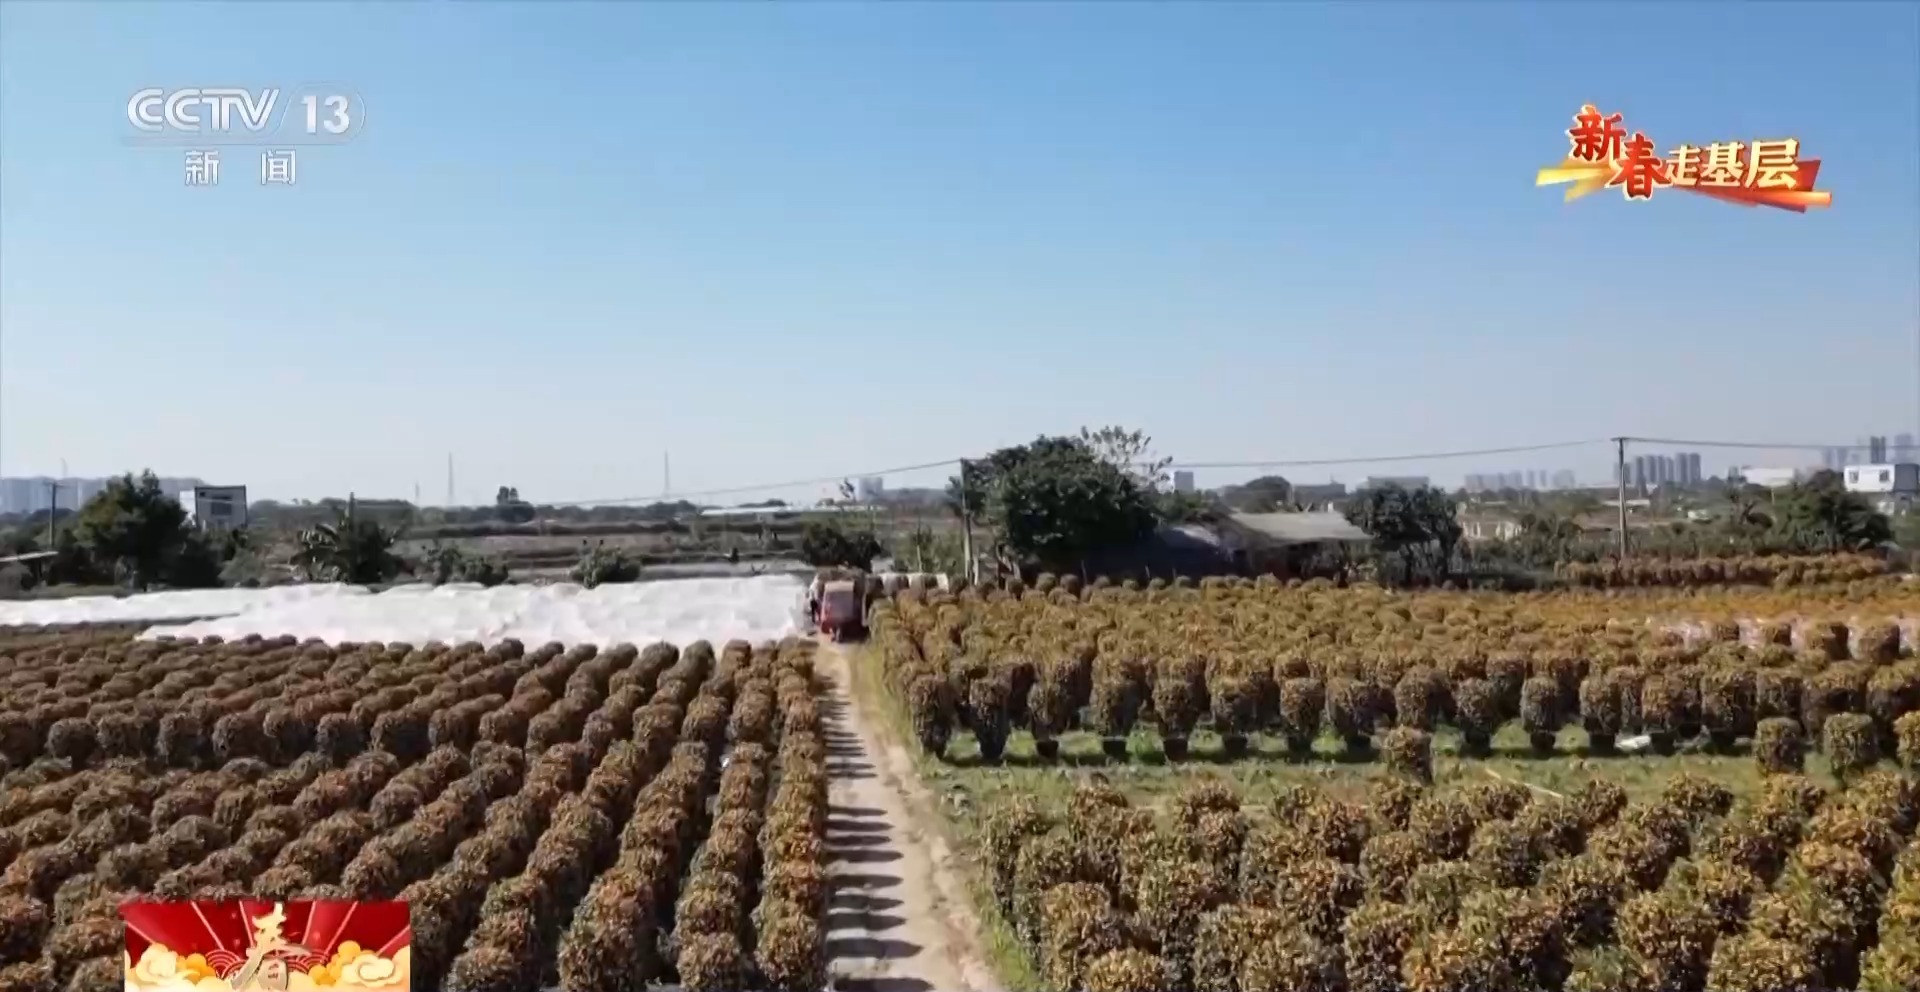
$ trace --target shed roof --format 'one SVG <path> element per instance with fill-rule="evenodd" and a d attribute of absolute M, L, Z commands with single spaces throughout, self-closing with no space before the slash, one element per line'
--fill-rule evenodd
<path fill-rule="evenodd" d="M 1268 543 L 1291 544 L 1333 542 L 1364 542 L 1372 540 L 1369 534 L 1349 522 L 1341 514 L 1332 512 L 1278 512 L 1260 514 L 1234 513 L 1229 516 L 1234 525 L 1255 532 Z"/>

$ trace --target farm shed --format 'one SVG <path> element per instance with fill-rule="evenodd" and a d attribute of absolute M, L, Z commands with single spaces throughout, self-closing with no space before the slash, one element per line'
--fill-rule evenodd
<path fill-rule="evenodd" d="M 1277 512 L 1273 513 L 1232 513 L 1217 524 L 1222 547 L 1242 570 L 1288 577 L 1300 574 L 1306 564 L 1317 557 L 1328 554 L 1337 556 L 1371 541 L 1370 536 L 1336 512 Z"/>

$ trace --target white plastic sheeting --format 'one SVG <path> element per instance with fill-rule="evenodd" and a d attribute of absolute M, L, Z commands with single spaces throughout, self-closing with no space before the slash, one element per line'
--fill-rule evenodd
<path fill-rule="evenodd" d="M 763 576 L 743 579 L 717 578 L 606 585 L 590 589 L 572 584 L 483 588 L 474 585 L 404 586 L 375 595 L 325 597 L 268 604 L 227 617 L 148 629 L 143 636 L 219 636 L 230 639 L 255 633 L 337 641 L 496 642 L 513 637 L 531 646 L 553 641 L 569 644 L 647 643 L 662 640 L 683 644 L 703 637 L 710 640 L 778 638 L 796 630 L 791 604 L 802 583 L 791 577 Z"/>
<path fill-rule="evenodd" d="M 31 601 L 0 601 L 0 626 L 29 625 L 50 625 L 175 620 L 236 615 L 256 609 L 320 600 L 371 596 L 364 587 L 335 584 L 309 584 L 260 589 L 229 589 L 173 591 L 121 596 L 97 596 Z"/>
<path fill-rule="evenodd" d="M 737 579 L 696 579 L 612 585 L 589 589 L 571 584 L 483 588 L 476 585 L 404 586 L 376 594 L 354 586 L 317 585 L 257 590 L 161 593 L 121 598 L 101 597 L 30 603 L 0 603 L 0 624 L 206 619 L 150 627 L 142 637 L 217 635 L 230 640 L 252 634 L 341 641 L 494 642 L 514 637 L 531 646 L 553 641 L 569 644 L 708 640 L 778 638 L 796 630 L 793 603 L 805 584 L 792 577 L 763 576 Z"/>

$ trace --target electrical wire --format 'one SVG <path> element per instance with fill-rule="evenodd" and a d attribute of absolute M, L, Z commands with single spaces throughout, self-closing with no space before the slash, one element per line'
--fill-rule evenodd
<path fill-rule="evenodd" d="M 1178 469 L 1227 469 L 1328 466 L 1435 460 L 1531 452 L 1562 449 L 1607 443 L 1610 439 L 1600 438 L 1520 446 L 1383 456 L 1318 459 L 1202 463 L 1175 463 L 1169 467 Z"/>
<path fill-rule="evenodd" d="M 1634 437 L 1628 436 L 1623 439 L 1629 443 L 1705 447 L 1757 449 L 1822 451 L 1831 450 L 1871 450 L 1872 444 L 1816 444 L 1781 442 L 1774 443 L 1764 442 L 1719 441 Z"/>
<path fill-rule="evenodd" d="M 1182 470 L 1212 470 L 1334 466 L 1447 460 L 1557 450 L 1613 443 L 1623 440 L 1631 444 L 1651 444 L 1700 447 L 1822 451 L 1834 449 L 1867 450 L 1869 445 L 1846 445 L 1695 440 L 1626 436 L 1622 438 L 1594 438 L 1537 444 L 1405 454 L 1314 459 L 1291 459 L 1215 462 L 1173 462 L 1167 467 Z M 852 478 L 893 475 L 957 465 L 966 458 L 952 458 L 909 465 L 785 481 L 700 490 L 581 500 L 543 501 L 543 505 L 562 506 L 619 505 L 735 495 L 837 483 Z"/>
<path fill-rule="evenodd" d="M 693 491 L 684 491 L 592 500 L 542 501 L 542 505 L 567 506 L 614 505 L 632 503 L 649 503 L 692 498 L 743 494 L 816 485 L 837 483 L 853 478 L 890 475 L 924 470 L 958 464 L 963 459 L 954 458 L 945 460 L 852 473 L 847 473 L 788 481 Z"/>

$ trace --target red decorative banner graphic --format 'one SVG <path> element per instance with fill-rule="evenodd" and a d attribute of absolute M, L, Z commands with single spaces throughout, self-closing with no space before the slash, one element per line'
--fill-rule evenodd
<path fill-rule="evenodd" d="M 283 902 L 241 900 L 237 901 L 129 902 L 119 907 L 126 931 L 125 988 L 130 992 L 154 990 L 200 990 L 204 992 L 314 992 L 325 988 L 405 992 L 410 982 L 410 934 L 408 908 L 405 902 L 307 900 Z"/>
<path fill-rule="evenodd" d="M 1662 155 L 1645 132 L 1628 132 L 1621 113 L 1603 114 L 1593 105 L 1585 105 L 1573 118 L 1574 126 L 1565 131 L 1571 151 L 1560 163 L 1537 171 L 1536 186 L 1571 184 L 1564 197 L 1567 202 L 1607 188 L 1620 188 L 1627 200 L 1647 200 L 1659 189 L 1678 189 L 1745 206 L 1766 206 L 1801 213 L 1831 206 L 1831 192 L 1814 189 L 1821 161 L 1800 158 L 1801 144 L 1796 138 L 1714 142 L 1702 148 L 1684 144 Z"/>

